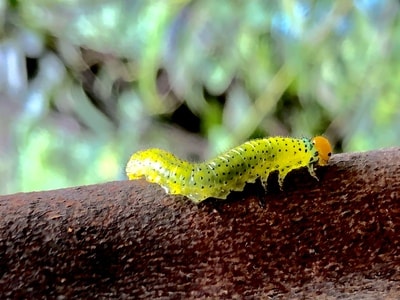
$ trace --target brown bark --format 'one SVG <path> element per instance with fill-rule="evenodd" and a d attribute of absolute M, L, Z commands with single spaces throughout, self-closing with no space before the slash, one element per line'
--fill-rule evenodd
<path fill-rule="evenodd" d="M 0 298 L 13 298 L 66 297 L 87 298 L 95 295 L 101 298 L 249 298 L 278 298 L 282 296 L 296 298 L 356 297 L 367 298 L 400 298 L 400 147 L 378 151 L 335 155 L 328 166 L 318 170 L 318 182 L 304 170 L 291 172 L 285 181 L 283 192 L 277 188 L 276 176 L 271 176 L 264 206 L 259 204 L 259 184 L 248 185 L 243 193 L 234 193 L 225 201 L 208 200 L 197 207 L 184 197 L 168 196 L 156 185 L 147 183 L 143 180 L 116 182 L 44 192 L 9 195 L 0 197 Z"/>

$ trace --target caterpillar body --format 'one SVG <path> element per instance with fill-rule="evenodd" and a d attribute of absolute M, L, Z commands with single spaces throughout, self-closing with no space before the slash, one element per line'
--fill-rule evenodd
<path fill-rule="evenodd" d="M 266 189 L 268 177 L 273 171 L 279 171 L 278 180 L 281 189 L 284 180 L 288 173 L 295 169 L 307 167 L 310 174 L 318 180 L 313 167 L 326 165 L 332 152 L 331 146 L 328 140 L 320 135 L 312 139 L 302 138 L 272 137 L 252 140 L 225 152 L 213 159 L 202 163 L 192 163 L 178 158 L 169 152 L 159 149 L 150 149 L 133 153 L 126 167 L 127 176 L 131 180 L 143 178 L 152 183 L 156 183 L 162 186 L 167 193 L 184 195 L 197 204 L 210 197 L 214 198 L 225 199 L 231 191 L 242 191 L 246 183 L 254 183 L 258 177 Z"/>

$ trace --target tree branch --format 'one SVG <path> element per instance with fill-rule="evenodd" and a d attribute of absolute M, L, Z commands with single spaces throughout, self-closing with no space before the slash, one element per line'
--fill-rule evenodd
<path fill-rule="evenodd" d="M 386 150 L 334 155 L 328 166 L 317 170 L 320 181 L 316 181 L 305 170 L 295 171 L 288 175 L 282 192 L 277 186 L 276 176 L 269 179 L 269 190 L 260 206 L 259 184 L 248 185 L 243 193 L 232 193 L 226 201 L 208 200 L 197 206 L 185 198 L 166 195 L 160 187 L 142 180 L 117 182 L 44 192 L 0 196 L 0 298 L 58 296 L 84 298 L 90 297 L 167 298 L 251 298 L 288 296 L 293 297 L 343 297 L 362 296 L 399 298 L 400 292 L 400 147 Z"/>

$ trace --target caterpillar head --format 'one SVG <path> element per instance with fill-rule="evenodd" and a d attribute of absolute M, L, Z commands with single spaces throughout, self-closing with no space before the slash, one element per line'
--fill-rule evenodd
<path fill-rule="evenodd" d="M 329 159 L 332 154 L 332 148 L 329 141 L 324 137 L 320 136 L 317 136 L 312 139 L 312 142 L 318 152 L 318 159 L 319 157 L 318 164 L 322 166 L 323 166 L 327 164 Z"/>

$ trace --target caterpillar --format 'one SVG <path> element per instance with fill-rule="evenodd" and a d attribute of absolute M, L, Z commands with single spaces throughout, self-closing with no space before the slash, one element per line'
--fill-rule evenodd
<path fill-rule="evenodd" d="M 137 152 L 133 154 L 127 164 L 126 169 L 127 176 L 131 180 L 143 178 L 152 183 L 156 183 L 163 187 L 167 193 L 184 195 L 197 204 L 210 197 L 214 198 L 225 199 L 231 191 L 242 191 L 246 183 L 253 183 L 260 177 L 262 185 L 266 190 L 268 177 L 273 171 L 278 171 L 278 182 L 281 189 L 285 178 L 290 171 L 304 167 L 308 167 L 309 174 L 318 180 L 313 167 L 326 165 L 332 153 L 331 145 L 325 137 L 318 136 L 311 139 L 303 138 L 272 137 L 247 141 L 243 144 L 225 152 L 213 159 L 202 163 L 192 163 L 178 158 L 169 152 L 159 149 L 150 149 Z"/>

